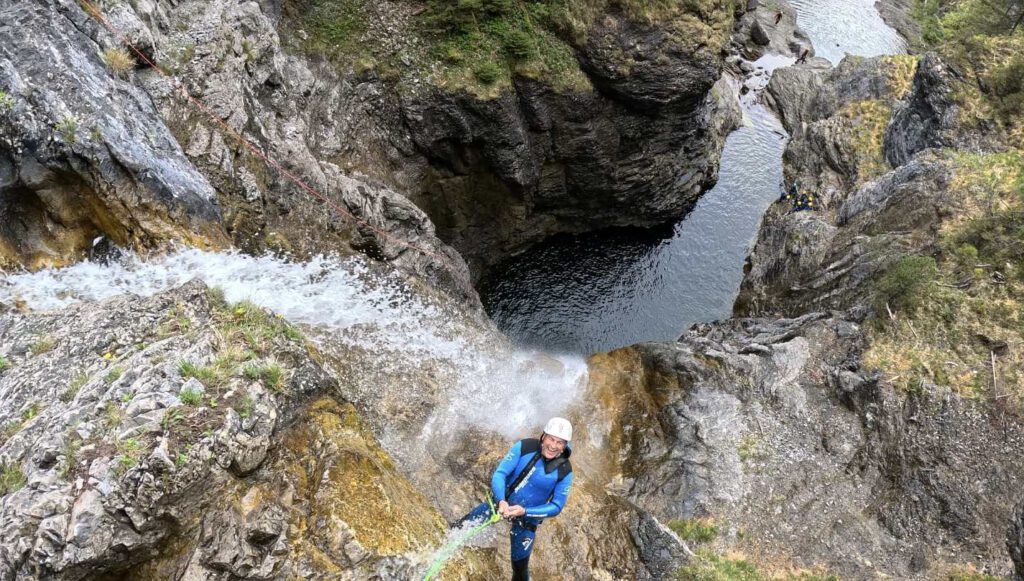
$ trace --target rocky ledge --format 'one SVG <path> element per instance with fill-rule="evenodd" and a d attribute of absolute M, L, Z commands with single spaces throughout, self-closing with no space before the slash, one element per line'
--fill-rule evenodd
<path fill-rule="evenodd" d="M 815 64 L 778 70 L 768 86 L 768 98 L 793 136 L 784 155 L 787 187 L 794 182 L 816 197 L 816 211 L 792 212 L 789 204 L 780 202 L 769 209 L 750 260 L 752 269 L 744 280 L 735 308 L 738 313 L 778 312 L 795 316 L 817 308 L 848 308 L 870 302 L 868 282 L 902 256 L 914 252 L 928 253 L 938 246 L 941 221 L 963 212 L 964 198 L 950 191 L 955 167 L 953 149 L 965 151 L 991 151 L 1003 148 L 994 128 L 971 129 L 958 120 L 960 105 L 949 96 L 965 81 L 932 54 L 921 59 L 908 56 L 844 59 L 836 69 Z"/>
<path fill-rule="evenodd" d="M 0 334 L 8 367 L 0 375 L 3 483 L 0 489 L 0 575 L 4 577 L 79 579 L 117 572 L 133 579 L 276 578 L 281 575 L 305 577 L 344 570 L 353 574 L 407 577 L 416 565 L 399 554 L 436 542 L 446 530 L 437 510 L 423 510 L 424 498 L 398 471 L 351 405 L 345 402 L 337 381 L 320 368 L 317 351 L 293 326 L 251 305 L 229 306 L 199 283 L 148 299 L 125 297 L 102 303 L 72 307 L 53 314 L 0 316 Z"/>
<path fill-rule="evenodd" d="M 842 313 L 813 313 L 794 319 L 745 318 L 694 328 L 676 343 L 639 345 L 596 356 L 591 361 L 591 390 L 579 415 L 588 445 L 578 454 L 604 469 L 598 482 L 680 530 L 696 554 L 690 559 L 689 572 L 713 561 L 712 554 L 727 554 L 775 572 L 833 574 L 847 580 L 886 577 L 905 579 L 945 578 L 962 568 L 1006 576 L 1013 568 L 1006 542 L 1006 529 L 1024 481 L 1024 422 L 985 403 L 938 391 L 905 392 L 861 363 L 867 337 L 859 322 Z M 1019 516 L 1011 540 L 1012 557 L 1020 564 Z"/>

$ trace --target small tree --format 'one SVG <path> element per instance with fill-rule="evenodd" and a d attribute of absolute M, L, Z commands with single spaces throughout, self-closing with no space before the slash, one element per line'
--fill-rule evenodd
<path fill-rule="evenodd" d="M 887 305 L 898 310 L 912 312 L 918 308 L 926 296 L 929 287 L 937 275 L 937 265 L 934 258 L 922 256 L 905 256 L 892 266 L 881 276 L 876 285 L 880 310 L 884 312 Z"/>
<path fill-rule="evenodd" d="M 500 78 L 502 71 L 500 66 L 496 63 L 492 61 L 484 61 L 474 68 L 473 71 L 474 76 L 482 83 L 486 85 L 492 85 Z"/>

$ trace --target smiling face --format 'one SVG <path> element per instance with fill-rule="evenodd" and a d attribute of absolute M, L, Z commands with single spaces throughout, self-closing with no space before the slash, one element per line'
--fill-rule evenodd
<path fill-rule="evenodd" d="M 543 434 L 541 442 L 541 455 L 547 460 L 553 459 L 561 455 L 565 448 L 567 443 L 565 440 L 547 434 Z"/>

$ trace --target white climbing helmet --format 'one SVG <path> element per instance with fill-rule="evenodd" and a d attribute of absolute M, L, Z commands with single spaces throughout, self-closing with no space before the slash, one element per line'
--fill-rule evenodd
<path fill-rule="evenodd" d="M 563 418 L 557 417 L 552 417 L 546 424 L 543 431 L 547 434 L 564 440 L 567 442 L 571 440 L 572 436 L 572 427 L 569 421 Z"/>

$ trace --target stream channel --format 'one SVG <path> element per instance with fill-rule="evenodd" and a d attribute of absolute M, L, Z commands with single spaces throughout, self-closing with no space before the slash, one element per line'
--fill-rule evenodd
<path fill-rule="evenodd" d="M 586 355 L 639 342 L 674 340 L 692 324 L 728 318 L 742 278 L 742 265 L 754 242 L 764 211 L 778 198 L 783 179 L 782 158 L 788 137 L 775 115 L 758 102 L 757 90 L 741 99 L 744 125 L 729 135 L 722 153 L 720 174 L 716 186 L 701 197 L 694 209 L 674 226 L 658 230 L 612 229 L 575 236 L 556 236 L 498 266 L 480 285 L 480 292 L 489 315 L 506 334 L 519 344 L 551 351 Z M 817 55 L 837 64 L 847 54 L 869 56 L 904 53 L 903 39 L 881 19 L 871 0 L 792 0 L 800 26 L 812 40 Z M 773 69 L 793 63 L 793 58 L 767 55 L 754 64 L 764 84 Z"/>
<path fill-rule="evenodd" d="M 423 427 L 424 439 L 477 425 L 516 438 L 531 432 L 537 419 L 561 413 L 579 396 L 587 381 L 586 354 L 641 341 L 674 339 L 692 323 L 728 317 L 742 274 L 742 265 L 765 209 L 778 195 L 786 136 L 773 114 L 756 102 L 756 89 L 744 98 L 745 125 L 727 137 L 718 185 L 704 196 L 687 217 L 666 231 L 605 231 L 577 237 L 556 238 L 511 261 L 485 294 L 492 315 L 516 345 L 429 298 L 410 293 L 401 280 L 357 258 L 339 259 L 319 257 L 299 263 L 271 257 L 186 249 L 144 259 L 133 255 L 106 264 L 90 262 L 34 272 L 0 273 L 0 303 L 44 311 L 127 293 L 149 296 L 197 278 L 221 289 L 229 301 L 249 300 L 303 327 L 311 340 L 338 343 L 351 350 L 376 355 L 360 382 L 373 387 L 386 382 L 408 382 L 408 395 L 414 400 L 422 386 L 407 380 L 431 368 L 432 382 L 445 392 Z M 869 53 L 863 46 L 879 48 L 879 52 L 900 52 L 899 40 L 864 0 L 796 0 L 802 24 L 815 37 L 859 40 L 849 49 Z M 766 83 L 771 69 L 791 63 L 791 57 L 767 56 L 758 61 L 760 83 Z M 861 7 L 856 26 L 813 19 L 852 10 L 851 4 Z M 410 446 L 383 434 L 382 442 L 392 453 L 405 454 Z M 818 52 L 831 59 L 840 59 L 842 45 Z"/>

